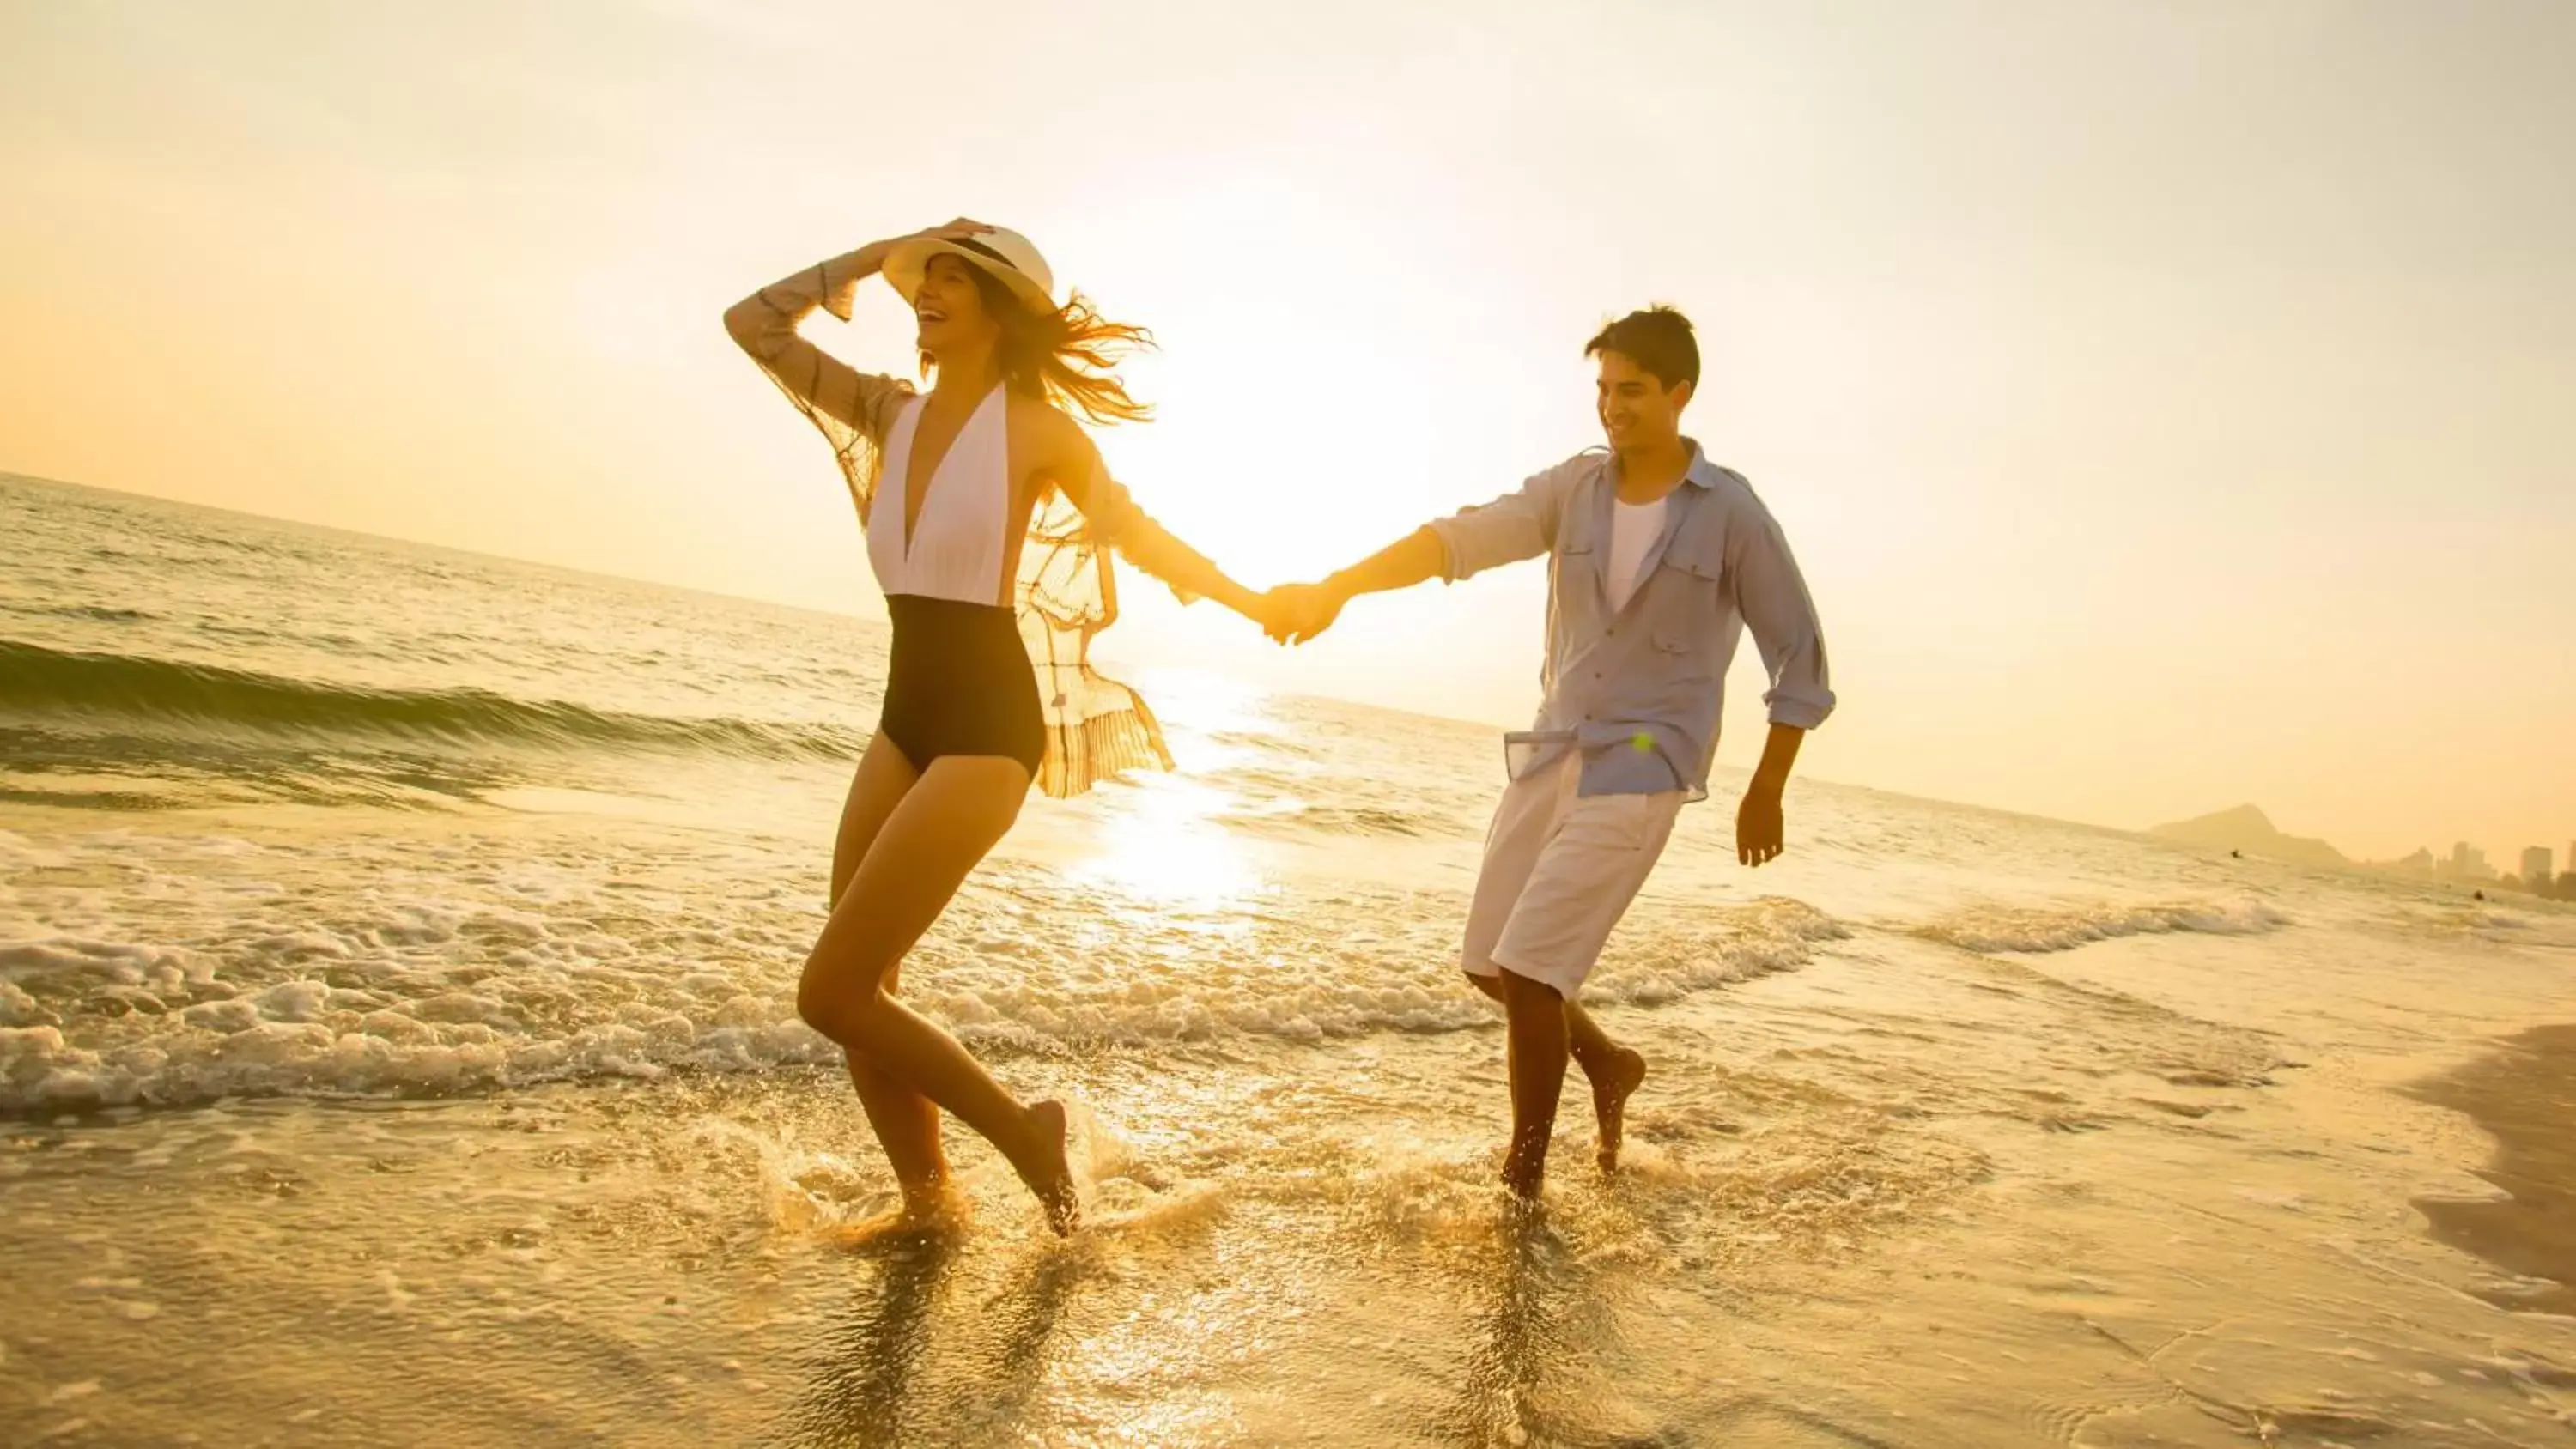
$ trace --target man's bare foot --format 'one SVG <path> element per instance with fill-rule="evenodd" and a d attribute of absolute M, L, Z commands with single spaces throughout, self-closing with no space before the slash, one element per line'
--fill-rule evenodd
<path fill-rule="evenodd" d="M 1069 1122 L 1064 1106 L 1056 1101 L 1034 1103 L 1029 1110 L 1033 1145 L 1026 1160 L 1013 1162 L 1016 1170 L 1044 1208 L 1050 1227 L 1060 1235 L 1069 1235 L 1080 1223 L 1079 1187 L 1069 1161 Z"/>
<path fill-rule="evenodd" d="M 1631 1049 L 1619 1048 L 1605 1077 L 1594 1081 L 1592 1087 L 1598 1132 L 1596 1158 L 1600 1170 L 1606 1174 L 1616 1172 L 1623 1139 L 1625 1104 L 1646 1077 L 1646 1064 L 1641 1054 Z"/>

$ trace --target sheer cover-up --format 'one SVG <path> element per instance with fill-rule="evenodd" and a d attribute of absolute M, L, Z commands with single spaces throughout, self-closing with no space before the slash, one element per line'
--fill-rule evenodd
<path fill-rule="evenodd" d="M 1117 602 L 1110 550 L 1125 527 L 1142 518 L 1125 489 L 1103 473 L 1090 481 L 1088 514 L 1058 489 L 1051 489 L 1032 511 L 1012 590 L 1016 618 L 1035 671 L 1048 743 L 1035 783 L 1047 796 L 1079 796 L 1099 780 L 1128 770 L 1173 768 L 1160 727 L 1143 699 L 1128 687 L 1099 675 L 1087 662 L 1091 638 L 1117 620 Z M 847 322 L 861 274 L 828 262 L 759 292 L 769 319 L 743 342 L 754 359 L 827 440 L 863 521 L 870 512 L 881 472 L 881 445 L 899 409 L 916 390 L 898 378 L 860 373 L 799 336 L 796 326 L 818 306 Z"/>

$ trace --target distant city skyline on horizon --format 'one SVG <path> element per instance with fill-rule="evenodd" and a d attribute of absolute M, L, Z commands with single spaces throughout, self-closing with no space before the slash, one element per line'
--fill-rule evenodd
<path fill-rule="evenodd" d="M 2466 840 L 2455 841 L 2448 854 L 2436 854 L 2426 847 L 2394 861 L 2365 863 L 2427 872 L 2469 880 L 2495 880 L 2510 879 L 2547 884 L 2576 871 L 2576 838 L 2571 838 L 2564 858 L 2548 845 L 2529 845 L 2509 849 L 2501 858 L 2512 861 L 2515 868 L 2508 870 L 2491 857 L 2487 848 Z"/>
<path fill-rule="evenodd" d="M 2248 802 L 2204 815 L 2148 827 L 2145 833 L 2206 847 L 2223 847 L 2284 860 L 2314 864 L 2342 864 L 2372 870 L 2459 877 L 2470 880 L 2496 880 L 2508 875 L 2527 876 L 2544 856 L 2554 863 L 2556 854 L 2545 846 L 2521 846 L 2517 872 L 2504 872 L 2488 862 L 2487 848 L 2459 839 L 2445 852 L 2437 852 L 2426 844 L 2400 855 L 2378 856 L 2348 852 L 2323 837 L 2298 835 L 2282 829 L 2259 804 Z M 2567 860 L 2576 869 L 2576 840 L 2571 840 Z"/>

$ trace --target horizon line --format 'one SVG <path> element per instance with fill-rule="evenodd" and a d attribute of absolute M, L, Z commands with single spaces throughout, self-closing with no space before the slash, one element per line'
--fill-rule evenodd
<path fill-rule="evenodd" d="M 772 608 L 882 628 L 885 622 L 858 613 L 596 569 L 525 556 L 366 530 L 180 498 L 157 493 L 0 469 L 0 480 L 100 493 L 370 541 L 439 551 L 476 559 L 547 570 L 587 579 Z M 2155 825 L 2134 827 L 2046 815 L 1976 802 L 1913 794 L 1876 785 L 1809 774 L 1801 779 L 1944 807 L 1970 809 L 2000 816 L 2137 837 L 2176 848 L 2197 848 L 2155 833 L 2161 829 L 2252 805 L 2251 801 Z M 1261 688 L 1286 698 L 1309 700 L 1482 729 L 1509 728 L 1493 721 L 1473 720 L 1330 695 Z M 2386 863 L 2346 856 L 2348 867 L 2376 872 Z M 1209 673 L 1231 678 L 1221 669 L 1208 669 Z M 1734 768 L 1730 773 L 1749 774 L 1748 769 Z"/>

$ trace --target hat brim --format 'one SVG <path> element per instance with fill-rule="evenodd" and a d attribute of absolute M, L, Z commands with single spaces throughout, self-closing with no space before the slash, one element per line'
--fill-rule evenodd
<path fill-rule="evenodd" d="M 913 239 L 898 245 L 889 255 L 880 271 L 886 280 L 908 304 L 914 301 L 925 277 L 930 260 L 937 255 L 953 256 L 1000 281 L 1025 305 L 1046 314 L 1058 311 L 1058 304 L 1037 281 L 1011 265 L 942 239 Z"/>

